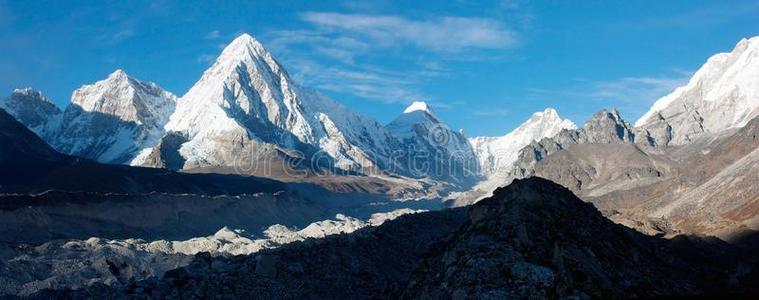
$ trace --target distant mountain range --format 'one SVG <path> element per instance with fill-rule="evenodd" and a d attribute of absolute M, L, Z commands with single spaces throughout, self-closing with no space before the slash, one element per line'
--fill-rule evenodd
<path fill-rule="evenodd" d="M 187 170 L 207 168 L 240 172 L 262 173 L 251 165 L 264 158 L 303 169 L 376 175 L 399 175 L 414 178 L 429 178 L 466 185 L 479 181 L 502 181 L 503 172 L 495 171 L 511 168 L 519 149 L 534 141 L 555 136 L 563 129 L 575 129 L 575 124 L 563 119 L 552 108 L 536 114 L 518 128 L 502 137 L 466 137 L 461 133 L 450 130 L 425 103 L 414 103 L 394 121 L 385 126 L 295 82 L 264 46 L 250 35 L 243 34 L 230 43 L 215 62 L 181 99 L 152 83 L 135 79 L 119 69 L 105 79 L 74 91 L 70 105 L 62 113 L 42 93 L 29 89 L 17 90 L 0 105 L 59 151 L 107 163 L 126 164 Z M 756 77 L 759 72 L 759 64 L 756 59 L 759 37 L 740 41 L 732 52 L 715 55 L 696 73 L 689 83 L 658 101 L 633 127 L 622 119 L 617 120 L 642 143 L 660 147 L 684 145 L 705 133 L 714 133 L 744 125 L 759 113 Z M 268 174 L 275 177 L 285 174 Z"/>
<path fill-rule="evenodd" d="M 463 132 L 451 130 L 427 103 L 414 102 L 389 124 L 383 125 L 295 82 L 267 49 L 251 35 L 242 34 L 231 42 L 212 65 L 184 96 L 177 97 L 153 83 L 136 79 L 118 69 L 103 80 L 74 91 L 70 105 L 63 112 L 40 92 L 28 88 L 17 90 L 0 102 L 0 106 L 58 151 L 108 164 L 124 164 L 189 172 L 207 172 L 253 175 L 291 181 L 319 181 L 316 175 L 327 174 L 333 178 L 349 175 L 365 176 L 370 183 L 375 178 L 404 185 L 413 185 L 414 195 L 445 196 L 456 204 L 472 203 L 516 178 L 540 175 L 564 184 L 588 198 L 634 189 L 644 189 L 662 178 L 684 177 L 679 169 L 684 152 L 709 151 L 714 139 L 727 139 L 759 116 L 759 44 L 759 37 L 741 40 L 732 52 L 713 55 L 687 84 L 655 102 L 651 109 L 633 125 L 623 119 L 616 109 L 599 111 L 580 128 L 550 108 L 537 112 L 513 131 L 499 137 L 466 137 Z M 725 158 L 723 164 L 712 167 L 723 170 L 750 154 L 752 142 L 741 140 L 749 149 Z M 644 164 L 622 172 L 618 169 L 624 161 L 621 152 L 632 160 L 641 155 Z M 732 206 L 753 205 L 755 193 L 732 201 Z M 746 162 L 737 176 L 758 170 L 752 160 Z M 753 229 L 758 221 L 754 218 L 736 223 Z M 580 147 L 588 148 L 585 152 L 560 160 Z M 667 157 L 667 163 L 652 157 Z M 617 152 L 603 149 L 621 147 Z M 644 210 L 649 218 L 655 212 Z"/>
<path fill-rule="evenodd" d="M 550 108 L 535 113 L 514 130 L 500 137 L 471 137 L 450 128 L 426 102 L 412 102 L 396 119 L 384 125 L 294 81 L 266 48 L 249 34 L 242 34 L 230 43 L 187 93 L 179 97 L 151 82 L 135 79 L 121 69 L 73 92 L 71 102 L 63 111 L 42 93 L 31 88 L 19 89 L 0 101 L 0 283 L 0 296 L 100 298 L 147 297 L 257 297 L 462 298 L 601 298 L 709 295 L 756 292 L 759 204 L 759 37 L 741 40 L 732 52 L 713 55 L 688 83 L 659 100 L 633 126 L 615 109 L 601 109 L 579 127 Z M 379 227 L 370 227 L 411 212 Z"/>

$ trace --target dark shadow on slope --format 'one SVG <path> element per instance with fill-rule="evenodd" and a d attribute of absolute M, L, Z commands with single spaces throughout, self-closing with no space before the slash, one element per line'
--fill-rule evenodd
<path fill-rule="evenodd" d="M 80 192 L 91 192 L 133 194 L 162 193 L 218 195 L 250 194 L 260 192 L 274 192 L 287 189 L 283 183 L 273 180 L 252 177 L 212 174 L 185 174 L 159 169 L 102 164 L 86 159 L 60 154 L 4 111 L 0 110 L 0 176 L 0 193 L 36 193 L 52 190 Z"/>
<path fill-rule="evenodd" d="M 140 150 L 140 144 L 147 139 L 147 128 L 135 122 L 123 120 L 113 115 L 91 111 L 86 111 L 76 104 L 72 103 L 65 110 L 58 135 L 47 142 L 61 152 L 69 155 L 99 160 L 113 148 L 120 147 L 119 156 L 107 155 L 107 163 L 120 164 L 128 164 L 130 159 Z"/>
<path fill-rule="evenodd" d="M 1 222 L 0 240 L 8 242 L 40 243 L 55 238 L 68 239 L 73 238 L 84 239 L 94 236 L 105 238 L 182 239 L 210 235 L 225 226 L 245 229 L 255 235 L 270 225 L 283 224 L 302 228 L 314 221 L 334 218 L 336 213 L 342 213 L 353 217 L 366 218 L 372 213 L 400 208 L 394 203 L 378 206 L 370 204 L 388 202 L 384 195 L 372 195 L 358 191 L 338 193 L 330 192 L 316 185 L 304 183 L 283 183 L 278 181 L 250 176 L 178 173 L 162 169 L 109 165 L 58 153 L 4 111 L 0 110 L 0 211 L 7 214 Z M 418 201 L 404 206 L 431 209 L 435 201 Z"/>
<path fill-rule="evenodd" d="M 298 170 L 305 170 L 319 174 L 354 175 L 358 175 L 355 171 L 342 169 L 335 167 L 335 161 L 331 156 L 327 155 L 317 147 L 300 141 L 294 134 L 270 122 L 266 106 L 262 103 L 260 94 L 250 92 L 256 90 L 252 88 L 240 88 L 249 101 L 247 111 L 237 103 L 230 103 L 230 107 L 226 109 L 226 113 L 236 120 L 240 120 L 244 128 L 252 134 L 251 139 L 256 138 L 273 145 L 283 145 L 288 149 L 296 149 L 302 156 L 279 153 L 285 162 L 292 168 Z M 243 84 L 252 85 L 252 80 L 246 69 L 248 65 L 241 63 L 237 68 L 236 72 Z M 225 98 L 238 98 L 229 87 L 225 85 L 224 90 Z M 273 81 L 274 85 L 279 88 L 279 82 Z M 284 98 L 284 95 L 279 94 L 274 97 Z M 273 92 L 279 93 L 280 89 L 274 89 Z M 290 109 L 296 109 L 301 107 L 297 106 Z M 257 68 L 264 67 L 257 64 Z"/>
<path fill-rule="evenodd" d="M 583 202 L 565 188 L 542 178 L 528 178 L 497 190 L 494 196 L 469 207 L 403 216 L 374 228 L 366 228 L 353 233 L 295 243 L 252 255 L 227 258 L 198 255 L 189 266 L 169 272 L 165 276 L 115 287 L 99 285 L 77 291 L 45 291 L 37 297 L 168 297 L 243 297 L 253 295 L 262 298 L 459 298 L 596 298 L 661 297 L 709 295 L 749 295 L 758 291 L 754 284 L 757 267 L 755 252 L 709 238 L 685 237 L 669 240 L 646 236 L 605 219 L 591 204 Z"/>

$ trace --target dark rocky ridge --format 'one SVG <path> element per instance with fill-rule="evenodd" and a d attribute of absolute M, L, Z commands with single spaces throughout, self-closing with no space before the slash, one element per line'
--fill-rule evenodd
<path fill-rule="evenodd" d="M 394 298 L 482 298 L 649 297 L 757 293 L 757 259 L 750 250 L 716 240 L 687 237 L 666 240 L 644 235 L 607 220 L 590 204 L 583 202 L 566 189 L 545 179 L 530 178 L 515 181 L 509 186 L 497 190 L 494 196 L 469 207 L 404 216 L 374 228 L 367 228 L 354 233 L 291 244 L 278 249 L 261 252 L 255 255 L 226 258 L 200 255 L 187 267 L 171 271 L 163 277 L 112 287 L 101 285 L 74 291 L 44 291 L 34 297 L 101 298 Z"/>

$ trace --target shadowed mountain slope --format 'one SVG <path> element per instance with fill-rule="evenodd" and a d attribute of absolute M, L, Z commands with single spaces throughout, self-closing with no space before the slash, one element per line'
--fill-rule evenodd
<path fill-rule="evenodd" d="M 496 190 L 494 196 L 469 207 L 403 216 L 378 227 L 364 229 L 354 233 L 301 242 L 247 256 L 225 258 L 200 255 L 187 267 L 168 272 L 162 279 L 151 279 L 113 287 L 97 285 L 84 290 L 40 293 L 38 297 L 56 296 L 121 298 L 138 297 L 181 297 L 332 298 L 474 298 L 625 297 L 647 297 L 728 293 L 749 293 L 756 282 L 756 259 L 748 250 L 719 241 L 685 237 L 667 240 L 646 236 L 605 219 L 592 205 L 581 201 L 565 188 L 540 177 L 514 181 L 510 186 Z"/>

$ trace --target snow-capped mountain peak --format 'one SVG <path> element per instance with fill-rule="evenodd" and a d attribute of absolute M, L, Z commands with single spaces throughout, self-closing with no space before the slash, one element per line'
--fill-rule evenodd
<path fill-rule="evenodd" d="M 416 111 L 420 111 L 425 112 L 434 116 L 434 114 L 431 108 L 426 102 L 420 101 L 415 101 L 406 108 L 403 112 L 404 113 L 411 113 Z"/>
<path fill-rule="evenodd" d="M 216 61 L 216 62 L 221 63 L 229 61 L 238 61 L 243 60 L 248 57 L 265 58 L 271 58 L 271 55 L 264 45 L 252 36 L 246 33 L 243 33 L 226 46 Z"/>
<path fill-rule="evenodd" d="M 264 73 L 271 73 L 272 77 L 289 77 L 286 73 L 263 44 L 249 34 L 245 33 L 236 38 L 224 48 L 222 52 L 211 67 L 204 73 L 202 79 L 197 83 L 202 83 L 217 80 L 222 80 L 226 77 L 232 74 L 239 68 L 247 69 L 247 71 L 253 71 L 262 75 L 268 75 Z M 267 78 L 271 80 L 275 78 Z"/>
<path fill-rule="evenodd" d="M 731 52 L 717 54 L 709 58 L 703 66 L 692 76 L 687 85 L 680 87 L 655 102 L 649 111 L 636 121 L 635 126 L 649 131 L 659 145 L 679 145 L 687 143 L 696 137 L 707 132 L 718 132 L 726 129 L 744 126 L 748 121 L 759 114 L 759 44 L 759 36 L 740 40 Z"/>
<path fill-rule="evenodd" d="M 54 136 L 59 125 L 62 112 L 49 98 L 42 93 L 31 88 L 25 88 L 21 89 L 15 89 L 9 97 L 0 100 L 0 108 L 5 110 L 20 122 L 44 139 Z"/>
<path fill-rule="evenodd" d="M 411 175 L 417 177 L 430 177 L 460 183 L 468 182 L 480 173 L 474 153 L 463 132 L 453 131 L 437 117 L 431 107 L 426 102 L 413 102 L 394 120 L 384 127 L 401 142 L 402 150 L 417 163 L 421 163 L 430 168 L 426 170 L 414 170 L 418 167 L 412 161 L 408 164 L 411 169 Z"/>
<path fill-rule="evenodd" d="M 59 151 L 70 154 L 95 159 L 101 162 L 114 163 L 128 163 L 141 149 L 153 146 L 164 133 L 163 128 L 175 107 L 176 96 L 164 90 L 154 83 L 135 79 L 122 70 L 117 69 L 102 80 L 81 87 L 73 92 L 71 102 L 64 113 L 60 134 L 49 142 Z"/>
<path fill-rule="evenodd" d="M 385 126 L 393 135 L 401 139 L 406 138 L 412 135 L 415 135 L 415 127 L 421 126 L 432 127 L 434 126 L 443 128 L 448 130 L 448 127 L 439 120 L 429 105 L 424 102 L 417 101 L 408 106 L 397 118 Z"/>
<path fill-rule="evenodd" d="M 577 127 L 574 123 L 567 119 L 562 119 L 554 108 L 546 108 L 545 110 L 533 113 L 530 118 L 517 127 L 517 128 L 505 135 L 500 137 L 475 137 L 469 139 L 471 145 L 477 155 L 483 174 L 487 176 L 496 173 L 505 173 L 516 160 L 519 150 L 532 142 L 548 137 L 552 137 L 565 129 L 576 129 Z"/>
<path fill-rule="evenodd" d="M 510 142 L 517 142 L 525 145 L 534 140 L 538 140 L 544 137 L 551 137 L 557 134 L 564 129 L 576 129 L 577 127 L 573 122 L 567 119 L 562 119 L 554 108 L 547 108 L 543 111 L 533 113 L 531 117 L 513 131 L 500 139 L 505 140 L 510 140 Z"/>
<path fill-rule="evenodd" d="M 239 123 L 234 121 L 236 115 L 245 115 L 254 117 L 264 122 L 269 122 L 280 128 L 289 129 L 303 142 L 313 142 L 313 136 L 308 127 L 307 122 L 298 110 L 298 101 L 294 85 L 285 71 L 260 42 L 248 34 L 242 34 L 231 42 L 222 52 L 213 65 L 204 72 L 200 80 L 185 94 L 167 126 L 169 130 L 187 132 L 191 137 L 208 130 L 219 131 L 229 131 L 242 130 Z"/>
<path fill-rule="evenodd" d="M 16 95 L 22 96 L 29 97 L 29 99 L 35 99 L 43 102 L 46 103 L 52 104 L 53 102 L 45 95 L 41 92 L 30 87 L 25 87 L 27 88 L 14 89 L 13 94 Z"/>
<path fill-rule="evenodd" d="M 205 71 L 200 79 L 182 98 L 166 126 L 166 130 L 180 133 L 188 140 L 181 146 L 180 153 L 188 165 L 197 167 L 216 166 L 232 166 L 236 150 L 223 148 L 221 143 L 237 143 L 234 147 L 253 148 L 253 143 L 306 152 L 321 149 L 333 157 L 340 168 L 349 169 L 367 167 L 377 163 L 378 156 L 389 155 L 392 137 L 375 121 L 356 113 L 318 93 L 302 87 L 295 83 L 267 49 L 259 41 L 247 34 L 242 34 L 231 42 L 222 52 L 214 64 Z"/>
<path fill-rule="evenodd" d="M 168 117 L 174 109 L 176 98 L 173 94 L 162 89 L 154 83 L 134 79 L 121 69 L 117 69 L 105 79 L 89 85 L 85 85 L 73 92 L 71 103 L 82 110 L 112 116 L 126 122 L 133 122 L 139 124 L 146 124 L 150 126 L 158 126 L 166 123 Z"/>
<path fill-rule="evenodd" d="M 114 80 L 124 79 L 128 79 L 129 77 L 129 75 L 122 69 L 117 69 L 107 76 L 107 79 Z"/>

